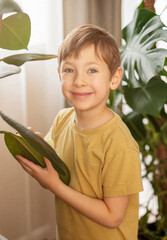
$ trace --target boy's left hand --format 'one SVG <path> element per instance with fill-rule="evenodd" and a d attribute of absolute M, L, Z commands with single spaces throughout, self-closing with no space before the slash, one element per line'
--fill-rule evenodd
<path fill-rule="evenodd" d="M 48 159 L 44 157 L 44 160 L 46 164 L 46 167 L 44 168 L 40 167 L 42 166 L 37 165 L 23 157 L 19 155 L 15 156 L 17 157 L 18 161 L 22 167 L 25 171 L 39 182 L 41 186 L 47 189 L 51 190 L 53 188 L 53 184 L 54 186 L 60 182 L 62 182 L 61 181 L 57 172 L 53 167 L 51 163 Z"/>

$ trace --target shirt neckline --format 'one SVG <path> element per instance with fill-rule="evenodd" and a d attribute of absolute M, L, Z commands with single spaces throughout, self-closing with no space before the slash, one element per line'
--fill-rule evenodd
<path fill-rule="evenodd" d="M 113 115 L 113 118 L 106 123 L 99 127 L 92 129 L 84 129 L 80 127 L 77 124 L 76 126 L 75 119 L 75 115 L 76 117 L 75 110 L 73 111 L 72 120 L 72 125 L 75 131 L 77 131 L 79 133 L 85 134 L 87 135 L 100 133 L 101 132 L 108 128 L 113 128 L 116 122 L 118 121 L 119 117 L 117 114 L 110 109 L 113 113 L 114 117 Z"/>

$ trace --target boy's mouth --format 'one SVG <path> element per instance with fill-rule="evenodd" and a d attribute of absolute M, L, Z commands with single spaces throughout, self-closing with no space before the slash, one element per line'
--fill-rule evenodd
<path fill-rule="evenodd" d="M 72 96 L 73 94 L 74 98 L 83 99 L 88 97 L 92 95 L 94 93 L 90 92 L 72 92 Z"/>

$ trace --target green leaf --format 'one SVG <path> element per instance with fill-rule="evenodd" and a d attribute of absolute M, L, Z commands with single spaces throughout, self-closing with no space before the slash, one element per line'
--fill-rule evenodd
<path fill-rule="evenodd" d="M 21 8 L 19 6 L 15 1 L 9 0 L 0 0 L 0 15 L 5 14 L 3 13 L 16 12 L 22 12 Z"/>
<path fill-rule="evenodd" d="M 2 61 L 8 64 L 12 64 L 18 66 L 20 66 L 24 64 L 24 63 L 29 61 L 44 60 L 55 58 L 57 58 L 57 55 L 52 55 L 42 54 L 30 53 L 27 53 L 23 54 L 18 54 L 6 57 L 2 59 L 0 59 Z"/>
<path fill-rule="evenodd" d="M 167 58 L 166 56 L 164 65 L 167 66 Z"/>
<path fill-rule="evenodd" d="M 110 106 L 112 106 L 112 105 L 114 101 L 115 95 L 115 91 L 112 91 L 111 89 L 109 96 L 109 98 L 108 98 Z"/>
<path fill-rule="evenodd" d="M 132 22 L 125 27 L 122 31 L 122 37 L 125 41 L 125 45 L 120 48 L 121 57 L 122 61 L 122 65 L 124 72 L 123 80 L 127 82 L 129 86 L 136 88 L 136 87 L 145 86 L 150 79 L 155 76 L 159 74 L 163 69 L 164 64 L 167 53 L 166 49 L 153 48 L 158 41 L 167 41 L 167 31 L 164 24 L 161 21 L 159 16 L 148 10 L 144 9 L 139 9 L 141 10 L 136 10 L 134 18 Z"/>
<path fill-rule="evenodd" d="M 143 230 L 147 227 L 148 221 L 148 214 L 146 211 L 146 214 L 145 214 L 140 218 L 139 223 L 140 228 Z"/>
<path fill-rule="evenodd" d="M 122 101 L 122 97 L 123 97 L 121 92 L 117 89 L 115 91 L 115 96 L 114 101 L 112 105 L 112 109 L 115 111 L 117 111 L 117 109 L 119 105 L 119 103 L 120 105 Z"/>
<path fill-rule="evenodd" d="M 0 64 L 0 79 L 11 75 L 16 74 L 21 72 L 21 69 L 17 67 L 13 66 L 10 66 L 6 64 Z"/>
<path fill-rule="evenodd" d="M 21 155 L 26 158 L 30 160 L 34 163 L 40 165 L 41 167 L 45 167 L 46 165 L 42 156 L 33 148 L 20 136 L 14 134 L 10 132 L 2 131 L 0 131 L 0 134 L 2 134 L 3 132 L 4 136 L 5 142 L 8 149 L 16 160 L 16 155 Z"/>
<path fill-rule="evenodd" d="M 163 106 L 167 99 L 167 85 L 165 82 L 158 78 L 152 78 L 148 83 L 146 87 L 136 88 L 129 88 L 128 86 L 124 86 L 123 89 L 125 98 L 129 106 L 135 111 L 139 113 L 148 114 L 155 116 L 160 116 L 160 112 Z"/>
<path fill-rule="evenodd" d="M 27 47 L 29 42 L 31 30 L 31 23 L 28 15 L 24 13 L 16 13 L 18 14 L 14 14 L 2 20 L 2 24 L 0 34 L 0 48 L 9 49 L 7 50 L 12 50 L 27 49 Z"/>
<path fill-rule="evenodd" d="M 143 9 L 144 7 L 144 2 L 142 1 L 137 8 L 139 9 Z"/>
<path fill-rule="evenodd" d="M 122 100 L 122 94 L 119 89 L 114 90 L 116 91 L 111 91 L 109 97 L 107 104 L 107 106 L 113 110 L 113 111 L 117 112 L 118 109 L 117 109 L 119 105 Z"/>
<path fill-rule="evenodd" d="M 3 119 L 11 126 L 16 129 L 28 144 L 37 151 L 40 155 L 44 156 L 51 161 L 51 162 L 53 166 L 59 174 L 60 179 L 66 184 L 69 184 L 70 178 L 70 173 L 67 167 L 64 162 L 60 159 L 53 148 L 45 141 L 40 137 L 22 125 L 6 115 L 1 111 L 0 110 L 0 114 Z"/>
<path fill-rule="evenodd" d="M 125 122 L 129 129 L 130 129 L 131 133 L 136 140 L 136 141 L 140 141 L 144 139 L 145 139 L 146 135 L 146 130 L 142 120 L 143 120 L 143 119 L 142 115 L 135 112 L 132 112 L 128 114 L 123 116 L 123 118 L 122 118 L 124 122 Z"/>
<path fill-rule="evenodd" d="M 161 127 L 161 137 L 165 145 L 167 146 L 167 120 Z"/>

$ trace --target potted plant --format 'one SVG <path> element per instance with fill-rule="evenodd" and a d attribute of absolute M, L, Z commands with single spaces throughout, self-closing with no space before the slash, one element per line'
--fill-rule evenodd
<path fill-rule="evenodd" d="M 111 92 L 108 103 L 108 105 L 121 113 L 123 119 L 130 129 L 132 134 L 138 143 L 140 148 L 142 163 L 144 167 L 144 173 L 143 177 L 149 180 L 153 190 L 153 196 L 157 196 L 158 212 L 154 217 L 154 221 L 150 223 L 148 222 L 149 216 L 153 214 L 148 202 L 145 208 L 145 214 L 141 218 L 139 222 L 139 239 L 142 240 L 167 239 L 167 110 L 165 110 L 165 105 L 167 102 L 167 84 L 165 78 L 167 75 L 166 69 L 167 63 L 167 49 L 158 47 L 157 44 L 160 41 L 167 41 L 167 30 L 165 25 L 161 22 L 160 17 L 151 11 L 144 9 L 137 9 L 133 19 L 122 31 L 122 36 L 123 42 L 120 49 L 122 64 L 124 71 L 122 82 L 122 86 L 115 93 Z M 122 104 L 128 106 L 128 113 L 118 107 Z"/>
<path fill-rule="evenodd" d="M 0 48 L 10 50 L 14 50 L 18 51 L 19 50 L 24 49 L 28 50 L 28 44 L 30 39 L 31 31 L 31 22 L 29 16 L 25 13 L 24 13 L 16 2 L 12 0 L 0 0 Z M 24 64 L 24 63 L 28 61 L 41 60 L 45 60 L 54 58 L 58 57 L 56 55 L 31 53 L 23 53 L 21 54 L 17 54 L 5 57 L 0 59 L 0 78 L 3 78 L 10 75 L 18 73 L 21 71 L 20 66 Z M 3 19 L 3 15 L 7 13 L 12 13 L 12 15 L 10 15 Z"/>

